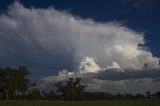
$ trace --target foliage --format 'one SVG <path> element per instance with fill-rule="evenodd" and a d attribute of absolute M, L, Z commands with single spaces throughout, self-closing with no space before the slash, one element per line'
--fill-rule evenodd
<path fill-rule="evenodd" d="M 81 84 L 81 78 L 70 78 L 66 81 L 62 82 L 57 82 L 55 85 L 57 89 L 58 90 L 53 90 L 49 92 L 48 92 L 43 91 L 42 93 L 36 84 L 37 83 L 31 83 L 28 78 L 29 72 L 26 66 L 19 66 L 18 68 L 14 68 L 8 67 L 4 68 L 0 68 L 0 99 L 2 100 L 6 99 L 5 100 L 11 99 L 12 100 L 43 100 L 57 100 L 76 101 L 81 101 L 79 100 L 88 101 L 103 100 L 124 99 L 160 99 L 160 91 L 154 92 L 156 93 L 151 93 L 150 91 L 146 91 L 145 94 L 145 95 L 139 93 L 137 94 L 129 94 L 131 93 L 123 94 L 119 94 L 121 93 L 115 94 L 114 95 L 104 92 L 89 92 L 85 91 L 85 86 Z"/>
<path fill-rule="evenodd" d="M 67 80 L 66 83 L 59 82 L 54 85 L 57 87 L 57 92 L 62 93 L 62 95 L 64 99 L 65 100 L 69 101 L 76 100 L 81 100 L 82 95 L 85 87 L 84 86 L 80 84 L 81 79 L 79 78 L 73 79 L 75 78 L 69 78 L 68 82 Z"/>
<path fill-rule="evenodd" d="M 27 68 L 24 66 L 19 66 L 19 68 L 17 69 L 8 67 L 3 69 L 0 69 L 0 90 L 2 94 L 1 95 L 3 94 L 2 98 L 9 99 L 14 95 L 19 95 L 19 96 L 22 100 L 22 96 L 23 98 L 28 88 L 29 82 L 28 77 L 27 79 L 27 75 L 29 75 Z"/>

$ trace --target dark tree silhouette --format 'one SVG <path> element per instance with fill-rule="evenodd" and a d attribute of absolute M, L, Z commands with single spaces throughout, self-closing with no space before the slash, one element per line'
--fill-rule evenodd
<path fill-rule="evenodd" d="M 149 91 L 144 92 L 146 93 L 146 97 L 149 98 L 151 97 L 151 92 Z"/>
<path fill-rule="evenodd" d="M 4 99 L 4 89 L 5 85 L 4 78 L 4 73 L 2 69 L 0 67 L 0 99 Z"/>
<path fill-rule="evenodd" d="M 141 99 L 145 98 L 145 96 L 139 93 L 135 95 L 136 100 L 137 99 Z"/>
<path fill-rule="evenodd" d="M 88 101 L 93 100 L 105 100 L 113 98 L 112 97 L 112 95 L 108 93 L 102 92 L 85 92 L 83 98 L 83 100 L 90 100 Z"/>
<path fill-rule="evenodd" d="M 26 92 L 28 88 L 27 87 L 29 83 L 29 79 L 28 81 L 27 76 L 29 74 L 27 69 L 25 66 L 21 66 L 17 69 L 8 67 L 3 69 L 0 69 L 0 90 L 2 94 L 0 94 L 5 96 L 3 98 L 7 99 L 5 100 L 10 99 L 11 96 L 18 94 L 20 94 L 20 97 L 24 96 L 24 95 Z"/>
<path fill-rule="evenodd" d="M 132 94 L 128 93 L 126 95 L 125 93 L 125 98 L 130 99 L 134 99 L 136 97 Z"/>
<path fill-rule="evenodd" d="M 61 96 L 57 95 L 56 94 L 54 91 L 51 91 L 47 93 L 48 92 L 43 91 L 42 94 L 43 99 L 46 100 L 60 100 L 61 98 Z"/>
<path fill-rule="evenodd" d="M 30 81 L 29 83 L 29 80 L 27 79 L 27 75 L 29 75 L 29 74 L 28 70 L 26 66 L 19 66 L 19 67 L 16 74 L 16 81 L 17 85 L 16 83 L 17 89 L 17 93 L 18 91 L 20 95 L 20 99 L 25 99 L 24 96 L 25 98 L 25 94 L 28 89 Z"/>
<path fill-rule="evenodd" d="M 156 97 L 159 98 L 160 98 L 160 91 L 156 92 Z"/>
<path fill-rule="evenodd" d="M 62 95 L 64 99 L 65 100 L 70 101 L 77 100 L 81 100 L 82 95 L 85 87 L 84 86 L 80 84 L 81 79 L 79 78 L 73 79 L 75 78 L 69 78 L 69 80 L 64 83 L 60 82 L 56 83 L 55 85 L 57 88 L 57 92 L 62 94 Z"/>
<path fill-rule="evenodd" d="M 41 94 L 39 89 L 36 84 L 37 83 L 33 83 L 32 85 L 31 83 L 28 93 L 28 99 L 32 100 L 34 100 L 32 101 L 37 100 L 41 99 Z"/>

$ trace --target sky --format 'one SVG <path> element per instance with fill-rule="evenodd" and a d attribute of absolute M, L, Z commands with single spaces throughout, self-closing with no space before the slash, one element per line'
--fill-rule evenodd
<path fill-rule="evenodd" d="M 119 92 L 124 93 L 130 92 L 131 93 L 143 93 L 147 90 L 154 92 L 158 91 L 160 86 L 160 51 L 159 47 L 160 31 L 159 29 L 160 25 L 160 11 L 160 4 L 159 0 L 100 0 L 102 1 L 94 0 L 78 0 L 80 1 L 71 0 L 65 1 L 59 0 L 0 0 L 0 66 L 4 67 L 8 66 L 15 67 L 22 64 L 28 66 L 30 73 L 30 79 L 36 81 L 42 89 L 47 87 L 47 86 L 56 82 L 65 80 L 70 77 L 81 77 L 83 83 L 87 86 L 87 90 L 92 91 L 105 91 L 111 93 Z"/>

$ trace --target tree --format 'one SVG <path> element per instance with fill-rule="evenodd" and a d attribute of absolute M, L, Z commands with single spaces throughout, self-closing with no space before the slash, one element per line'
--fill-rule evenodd
<path fill-rule="evenodd" d="M 48 92 L 43 91 L 42 93 L 43 95 L 43 99 L 46 100 L 60 100 L 61 98 L 57 95 L 56 94 L 54 91 L 51 91 L 47 93 Z"/>
<path fill-rule="evenodd" d="M 12 96 L 15 95 L 20 94 L 21 98 L 23 94 L 24 95 L 28 88 L 29 82 L 28 78 L 27 80 L 27 75 L 29 74 L 27 68 L 25 66 L 21 66 L 17 69 L 8 67 L 1 69 L 0 70 L 0 90 L 3 94 L 6 100 L 10 98 L 11 96 L 12 94 Z"/>
<path fill-rule="evenodd" d="M 156 97 L 159 98 L 160 98 L 160 91 L 156 92 Z"/>
<path fill-rule="evenodd" d="M 135 95 L 128 93 L 126 95 L 125 93 L 125 98 L 128 99 L 134 99 L 135 97 Z"/>
<path fill-rule="evenodd" d="M 146 97 L 149 98 L 151 97 L 151 92 L 149 91 L 144 92 L 146 93 Z"/>
<path fill-rule="evenodd" d="M 115 95 L 116 100 L 117 99 L 124 99 L 124 96 L 122 94 L 118 93 Z"/>
<path fill-rule="evenodd" d="M 112 95 L 108 93 L 102 92 L 85 92 L 83 98 L 83 100 L 104 100 L 111 99 L 111 97 Z"/>
<path fill-rule="evenodd" d="M 41 95 L 40 91 L 37 86 L 36 83 L 33 83 L 33 85 L 32 83 L 28 93 L 28 99 L 33 100 L 37 100 L 41 99 Z"/>
<path fill-rule="evenodd" d="M 3 85 L 4 83 L 3 87 L 6 101 L 7 100 L 8 100 L 10 95 L 13 94 L 16 89 L 16 83 L 17 85 L 16 81 L 16 77 L 15 79 L 16 74 L 16 70 L 8 67 L 6 68 L 4 68 L 3 73 L 4 71 L 3 76 L 4 74 L 3 79 Z"/>
<path fill-rule="evenodd" d="M 17 85 L 16 83 L 17 90 L 16 88 L 17 92 L 21 93 L 20 94 L 20 99 L 25 99 L 24 96 L 25 98 L 25 94 L 28 89 L 30 81 L 29 83 L 29 81 L 27 77 L 28 74 L 29 76 L 29 74 L 28 70 L 26 66 L 19 66 L 19 67 L 16 74 L 16 81 Z"/>
<path fill-rule="evenodd" d="M 80 84 L 81 79 L 79 78 L 73 79 L 75 78 L 69 78 L 69 80 L 64 83 L 60 82 L 56 83 L 55 85 L 57 88 L 57 92 L 62 94 L 62 95 L 64 99 L 65 100 L 69 101 L 76 100 L 81 100 L 82 95 L 85 87 L 84 86 Z"/>
<path fill-rule="evenodd" d="M 4 99 L 4 72 L 0 67 L 0 99 Z"/>
<path fill-rule="evenodd" d="M 139 93 L 135 95 L 136 100 L 137 99 L 142 99 L 146 97 L 142 94 Z"/>

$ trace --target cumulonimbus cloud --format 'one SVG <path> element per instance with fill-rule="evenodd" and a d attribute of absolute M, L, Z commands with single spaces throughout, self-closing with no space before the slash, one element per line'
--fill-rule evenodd
<path fill-rule="evenodd" d="M 148 68 L 159 68 L 159 58 L 153 56 L 151 52 L 145 48 L 139 45 L 145 44 L 143 33 L 137 32 L 119 23 L 111 22 L 97 22 L 90 19 L 84 19 L 73 15 L 67 12 L 63 11 L 59 11 L 53 8 L 44 9 L 26 8 L 21 4 L 19 2 L 15 2 L 9 7 L 7 12 L 0 14 L 0 61 L 2 66 L 5 65 L 26 64 L 32 67 L 43 67 L 52 68 L 56 67 L 67 70 L 67 68 L 73 67 L 72 69 L 77 71 L 68 72 L 62 71 L 61 75 L 65 73 L 71 75 L 75 75 L 75 73 L 87 73 L 98 73 L 108 68 L 111 69 L 113 68 L 123 70 L 129 69 L 142 70 L 146 64 Z M 58 72 L 52 72 L 57 74 Z"/>

